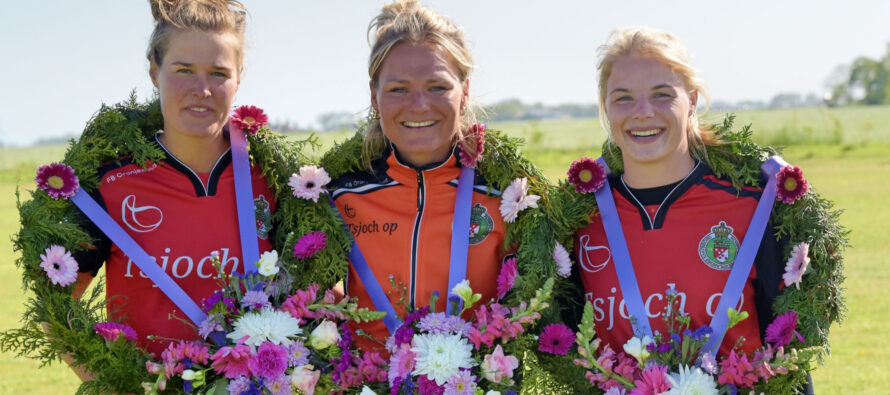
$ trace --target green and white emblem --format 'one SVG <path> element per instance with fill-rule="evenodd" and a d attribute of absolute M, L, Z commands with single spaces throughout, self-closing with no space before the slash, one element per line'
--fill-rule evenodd
<path fill-rule="evenodd" d="M 719 270 L 728 270 L 732 268 L 735 259 L 738 253 L 740 242 L 733 234 L 733 228 L 727 225 L 724 221 L 720 221 L 718 225 L 711 227 L 711 232 L 705 235 L 700 242 L 698 250 L 700 257 L 705 264 L 712 268 Z"/>
<path fill-rule="evenodd" d="M 476 203 L 471 209 L 471 213 L 469 235 L 469 244 L 473 245 L 478 244 L 485 240 L 494 228 L 494 222 L 491 216 L 487 212 L 487 208 L 480 203 Z"/>
<path fill-rule="evenodd" d="M 260 239 L 267 240 L 272 227 L 270 205 L 263 195 L 259 195 L 259 197 L 254 200 L 257 235 Z"/>

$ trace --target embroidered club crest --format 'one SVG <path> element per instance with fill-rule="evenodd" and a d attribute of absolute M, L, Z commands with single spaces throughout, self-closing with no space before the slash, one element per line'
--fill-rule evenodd
<path fill-rule="evenodd" d="M 271 214 L 269 202 L 265 198 L 263 195 L 259 195 L 259 197 L 254 200 L 257 235 L 260 239 L 264 240 L 268 239 L 269 233 L 272 227 L 271 222 Z"/>
<path fill-rule="evenodd" d="M 700 257 L 705 264 L 714 269 L 721 270 L 727 270 L 731 269 L 738 252 L 740 244 L 739 240 L 733 235 L 733 228 L 727 225 L 724 221 L 720 221 L 718 225 L 711 227 L 711 232 L 705 235 L 701 240 L 699 246 L 699 253 Z"/>
<path fill-rule="evenodd" d="M 487 212 L 487 208 L 479 203 L 476 203 L 471 210 L 469 237 L 469 244 L 472 245 L 478 244 L 485 240 L 494 228 L 494 222 L 491 216 Z"/>

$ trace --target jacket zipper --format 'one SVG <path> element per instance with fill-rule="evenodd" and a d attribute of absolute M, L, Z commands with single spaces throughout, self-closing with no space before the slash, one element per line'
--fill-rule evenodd
<path fill-rule="evenodd" d="M 412 236 L 411 255 L 410 291 L 410 305 L 412 308 L 416 308 L 416 285 L 417 263 L 417 255 L 419 234 L 425 201 L 425 187 L 423 174 L 421 170 L 416 170 L 417 174 L 417 183 L 418 187 L 417 198 L 417 212 Z"/>

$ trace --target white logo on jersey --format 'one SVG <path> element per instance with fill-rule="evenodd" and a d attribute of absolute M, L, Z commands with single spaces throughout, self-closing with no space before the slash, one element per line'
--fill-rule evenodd
<path fill-rule="evenodd" d="M 163 219 L 163 214 L 160 209 L 154 206 L 136 207 L 135 195 L 128 195 L 123 201 L 121 207 L 121 216 L 125 225 L 135 232 L 144 233 L 152 231 L 159 227 Z M 151 212 L 156 212 L 157 218 L 156 222 L 147 224 L 141 222 L 138 217 L 142 217 L 143 221 L 148 219 L 145 217 L 152 217 Z"/>
<path fill-rule="evenodd" d="M 590 236 L 588 235 L 582 235 L 579 240 L 580 246 L 578 253 L 578 260 L 581 268 L 590 273 L 595 273 L 605 268 L 611 259 L 611 252 L 607 246 L 589 246 Z M 604 262 L 598 263 L 591 260 L 591 252 L 598 250 L 605 250 L 608 254 Z"/>

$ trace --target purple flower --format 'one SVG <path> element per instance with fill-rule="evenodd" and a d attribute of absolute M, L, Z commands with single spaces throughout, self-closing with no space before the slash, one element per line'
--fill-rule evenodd
<path fill-rule="evenodd" d="M 666 344 L 668 343 L 660 345 L 657 347 L 657 351 L 660 353 L 665 353 L 671 350 L 672 350 L 672 348 L 671 344 Z"/>
<path fill-rule="evenodd" d="M 240 376 L 236 379 L 230 381 L 226 389 L 230 394 L 241 394 L 250 390 L 250 380 L 244 376 Z"/>
<path fill-rule="evenodd" d="M 213 307 L 222 300 L 223 295 L 222 291 L 216 291 L 208 298 L 202 299 L 201 303 L 202 307 L 202 311 L 205 313 L 209 313 L 209 311 L 213 309 Z"/>
<path fill-rule="evenodd" d="M 302 259 L 308 259 L 315 255 L 318 251 L 323 250 L 326 246 L 327 237 L 326 237 L 325 233 L 318 231 L 310 232 L 300 238 L 294 246 L 293 254 L 295 258 Z"/>
<path fill-rule="evenodd" d="M 216 314 L 210 314 L 206 316 L 205 320 L 200 323 L 198 330 L 199 335 L 201 338 L 206 340 L 209 335 L 214 332 L 224 330 L 221 324 L 222 324 L 223 316 Z"/>
<path fill-rule="evenodd" d="M 269 296 L 265 292 L 261 291 L 250 290 L 245 293 L 241 300 L 241 305 L 247 307 L 251 310 L 259 309 L 267 307 L 271 307 L 271 303 L 269 301 Z"/>
<path fill-rule="evenodd" d="M 79 182 L 72 168 L 64 164 L 55 162 L 48 165 L 39 166 L 35 180 L 39 189 L 45 190 L 50 197 L 57 200 L 61 198 L 65 199 L 73 197 L 79 187 Z"/>
<path fill-rule="evenodd" d="M 449 331 L 450 327 L 450 321 L 446 313 L 441 312 L 439 313 L 432 313 L 422 318 L 419 323 L 418 327 L 421 331 L 431 333 L 444 333 Z"/>
<path fill-rule="evenodd" d="M 444 395 L 473 395 L 476 389 L 476 384 L 475 379 L 468 370 L 461 370 L 455 375 L 451 377 L 445 385 Z"/>
<path fill-rule="evenodd" d="M 706 372 L 713 375 L 717 373 L 718 369 L 718 365 L 714 354 L 710 352 L 704 352 L 701 356 L 701 362 L 700 367 Z"/>
<path fill-rule="evenodd" d="M 414 335 L 414 331 L 412 327 L 406 322 L 398 328 L 394 335 L 395 341 L 395 345 L 399 346 L 403 344 L 410 344 L 411 341 Z"/>
<path fill-rule="evenodd" d="M 124 324 L 113 322 L 100 322 L 93 326 L 94 331 L 103 337 L 107 341 L 112 342 L 118 339 L 122 334 L 126 339 L 136 341 L 138 337 L 134 329 Z"/>
<path fill-rule="evenodd" d="M 575 335 L 569 328 L 562 324 L 550 324 L 545 327 L 540 337 L 538 350 L 549 353 L 554 354 L 566 355 L 574 342 Z"/>
<path fill-rule="evenodd" d="M 786 313 L 779 316 L 767 327 L 766 332 L 765 340 L 770 343 L 773 343 L 775 347 L 785 346 L 789 344 L 795 335 L 802 342 L 806 342 L 805 341 L 801 334 L 795 330 L 798 322 L 798 314 L 792 311 Z"/>
<path fill-rule="evenodd" d="M 310 350 L 306 347 L 305 347 L 304 343 L 296 339 L 288 348 L 288 364 L 291 366 L 299 366 L 308 363 L 310 354 Z"/>
<path fill-rule="evenodd" d="M 257 350 L 256 354 L 249 359 L 248 364 L 250 370 L 253 375 L 265 378 L 270 380 L 282 375 L 288 366 L 288 350 L 283 346 L 274 344 L 270 342 L 264 342 Z"/>

